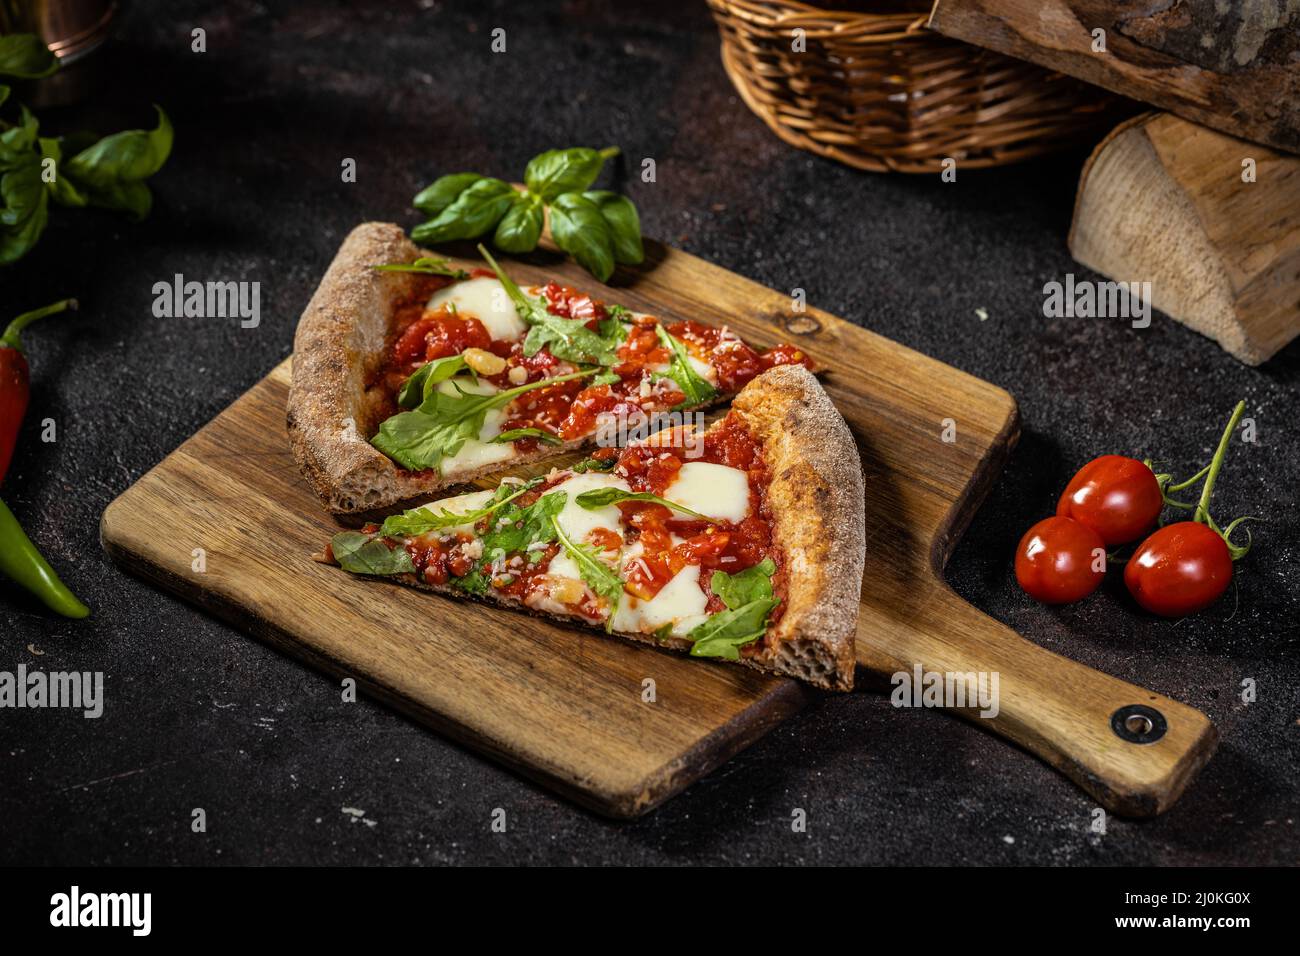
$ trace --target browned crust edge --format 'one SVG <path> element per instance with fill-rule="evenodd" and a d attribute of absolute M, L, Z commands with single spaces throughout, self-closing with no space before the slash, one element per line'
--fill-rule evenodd
<path fill-rule="evenodd" d="M 829 689 L 851 690 L 855 665 L 855 640 L 865 559 L 865 487 L 860 458 L 849 427 L 813 374 L 802 366 L 779 366 L 754 379 L 734 400 L 733 411 L 761 445 L 771 479 L 767 492 L 774 542 L 784 558 L 786 574 L 786 609 L 762 652 L 750 660 Z"/>

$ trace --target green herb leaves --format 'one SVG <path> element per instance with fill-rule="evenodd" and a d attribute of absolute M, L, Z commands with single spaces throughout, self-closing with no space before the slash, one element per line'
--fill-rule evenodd
<path fill-rule="evenodd" d="M 592 375 L 595 369 L 544 379 L 502 391 L 486 394 L 467 392 L 457 384 L 452 394 L 439 390 L 425 391 L 426 397 L 416 409 L 395 414 L 384 421 L 371 441 L 372 445 L 408 470 L 420 470 L 439 467 L 445 458 L 454 457 L 468 440 L 477 438 L 484 425 L 488 411 L 505 406 L 519 396 L 529 391 Z"/>
<path fill-rule="evenodd" d="M 458 354 L 433 360 L 420 367 L 403 383 L 397 394 L 397 403 L 400 407 L 408 409 L 416 408 L 429 399 L 436 386 L 462 371 L 466 370 L 467 366 L 462 355 Z"/>
<path fill-rule="evenodd" d="M 544 443 L 558 445 L 563 444 L 562 440 L 552 433 L 533 427 L 523 427 L 502 432 L 490 440 L 494 443 L 506 443 L 528 438 L 534 438 Z"/>
<path fill-rule="evenodd" d="M 413 205 L 432 219 L 411 231 L 413 241 L 431 243 L 482 237 L 492 231 L 495 247 L 516 254 L 533 251 L 540 239 L 549 206 L 551 230 L 555 243 L 603 283 L 611 277 L 616 263 L 634 265 L 644 261 L 638 212 L 630 199 L 607 190 L 588 191 L 608 159 L 619 154 L 617 146 L 600 150 L 578 147 L 545 151 L 528 162 L 524 175 L 525 188 L 521 193 L 503 181 L 473 173 L 445 174 L 414 197 Z"/>
<path fill-rule="evenodd" d="M 773 596 L 771 576 L 776 570 L 774 562 L 768 558 L 758 564 L 734 575 L 715 570 L 710 582 L 710 588 L 728 608 L 711 616 L 692 630 L 686 637 L 694 642 L 690 652 L 692 656 L 721 657 L 730 660 L 738 660 L 740 647 L 762 637 L 766 629 L 768 616 L 778 603 Z"/>
<path fill-rule="evenodd" d="M 413 537 L 432 531 L 474 524 L 522 495 L 536 485 L 541 479 L 536 479 L 518 486 L 502 484 L 484 507 L 463 513 L 451 513 L 444 508 L 436 512 L 429 506 L 409 510 L 400 515 L 386 517 L 379 534 L 388 537 L 404 536 Z"/>
<path fill-rule="evenodd" d="M 352 573 L 368 575 L 389 575 L 401 573 L 413 573 L 415 568 L 411 558 L 403 546 L 391 548 L 380 538 L 353 531 L 347 531 L 335 535 L 331 541 L 331 551 L 339 566 Z"/>
<path fill-rule="evenodd" d="M 626 340 L 627 330 L 618 319 L 608 318 L 600 323 L 598 332 L 591 331 L 582 320 L 564 318 L 550 313 L 543 299 L 529 296 L 509 277 L 485 247 L 480 244 L 478 250 L 495 273 L 522 319 L 530 328 L 523 345 L 523 354 L 529 358 L 545 347 L 558 359 L 575 363 L 611 366 L 617 363 L 617 350 Z"/>
<path fill-rule="evenodd" d="M 145 180 L 159 171 L 172 150 L 173 130 L 165 112 L 157 106 L 158 125 L 152 130 L 129 130 L 101 138 L 85 132 L 58 138 L 38 137 L 38 121 L 23 105 L 16 123 L 0 121 L 0 265 L 19 260 L 37 243 L 47 223 L 50 201 L 69 207 L 93 206 L 127 213 L 138 219 L 148 215 L 153 197 Z M 35 79 L 56 71 L 59 62 L 38 38 L 27 33 L 0 37 L 0 74 Z M 11 90 L 0 84 L 0 105 L 6 100 Z"/>
<path fill-rule="evenodd" d="M 693 407 L 704 403 L 715 397 L 716 389 L 705 379 L 696 372 L 689 360 L 689 353 L 684 344 L 669 333 L 662 325 L 656 324 L 655 330 L 660 342 L 671 351 L 673 356 L 669 368 L 665 374 L 676 383 L 683 394 L 685 400 L 677 407 Z"/>
<path fill-rule="evenodd" d="M 386 272 L 412 273 L 444 276 L 459 280 L 467 278 L 469 273 L 461 269 L 454 267 L 445 259 L 433 257 L 421 257 L 410 263 L 394 263 L 375 265 L 371 267 L 374 271 Z"/>
<path fill-rule="evenodd" d="M 635 493 L 617 488 L 599 488 L 579 494 L 575 499 L 578 505 L 588 510 L 595 510 L 609 505 L 627 501 L 647 502 L 654 503 L 713 524 L 718 524 L 716 520 L 684 506 L 648 492 Z"/>
<path fill-rule="evenodd" d="M 574 542 L 565 534 L 556 517 L 552 516 L 550 520 L 555 535 L 563 548 L 576 565 L 583 580 L 593 592 L 605 598 L 609 603 L 609 612 L 606 622 L 606 631 L 612 630 L 613 620 L 623 589 L 623 581 L 619 574 L 600 559 L 600 552 L 594 546 Z M 564 493 L 556 493 L 562 498 L 566 497 Z"/>

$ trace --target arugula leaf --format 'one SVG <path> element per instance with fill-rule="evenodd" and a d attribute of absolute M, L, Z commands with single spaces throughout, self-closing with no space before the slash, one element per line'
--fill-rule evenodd
<path fill-rule="evenodd" d="M 390 575 L 402 573 L 414 573 L 415 568 L 410 556 L 404 547 L 389 548 L 382 539 L 353 531 L 347 531 L 335 535 L 331 541 L 331 551 L 339 566 L 352 573 L 371 575 Z"/>
<path fill-rule="evenodd" d="M 424 534 L 430 531 L 476 523 L 522 495 L 539 483 L 541 479 L 534 479 L 519 486 L 507 484 L 500 485 L 484 507 L 460 514 L 450 512 L 444 508 L 436 512 L 431 505 L 405 511 L 402 515 L 394 515 L 386 518 L 380 530 L 380 534 L 387 537 L 407 536 L 412 537 Z"/>
<path fill-rule="evenodd" d="M 490 585 L 490 578 L 477 568 L 460 577 L 449 577 L 449 583 L 469 594 L 480 596 L 488 592 Z"/>
<path fill-rule="evenodd" d="M 152 196 L 144 180 L 158 172 L 169 157 L 173 143 L 174 133 L 166 113 L 155 104 L 159 124 L 152 130 L 127 130 L 104 137 L 79 152 L 64 164 L 60 172 L 73 180 L 76 186 L 84 193 L 89 205 L 131 213 L 136 219 L 143 219 L 151 210 Z"/>
<path fill-rule="evenodd" d="M 610 232 L 613 254 L 616 262 L 631 265 L 640 264 L 644 259 L 639 217 L 635 205 L 626 197 L 610 191 L 592 191 L 584 193 L 585 197 L 597 207 Z"/>
<path fill-rule="evenodd" d="M 552 237 L 558 246 L 603 283 L 612 276 L 615 263 L 611 230 L 596 203 L 577 192 L 566 192 L 554 198 L 550 206 L 550 221 Z"/>
<path fill-rule="evenodd" d="M 505 406 L 519 396 L 529 391 L 592 375 L 596 370 L 587 370 L 544 379 L 491 394 L 470 393 L 458 388 L 455 395 L 433 390 L 418 408 L 393 415 L 381 424 L 378 432 L 371 440 L 372 445 L 410 471 L 439 467 L 444 458 L 454 457 L 469 439 L 477 437 L 483 426 L 488 411 Z"/>
<path fill-rule="evenodd" d="M 576 504 L 588 510 L 592 510 L 626 501 L 650 502 L 664 506 L 712 524 L 720 524 L 717 520 L 672 501 L 648 492 L 635 493 L 617 488 L 609 487 L 593 489 L 580 494 L 575 498 Z"/>
<path fill-rule="evenodd" d="M 775 566 L 770 558 L 733 576 L 716 570 L 710 582 L 711 589 L 726 605 L 728 609 L 712 615 L 693 629 L 686 637 L 694 642 L 690 652 L 692 656 L 720 657 L 730 660 L 738 660 L 740 647 L 762 637 L 766 630 L 768 617 L 777 604 L 772 591 L 771 574 L 775 572 Z"/>
<path fill-rule="evenodd" d="M 669 368 L 665 374 L 676 383 L 684 396 L 684 400 L 677 407 L 690 407 L 702 404 L 710 400 L 717 394 L 715 388 L 695 371 L 689 361 L 689 353 L 684 344 L 671 334 L 660 324 L 656 323 L 655 328 L 658 339 L 664 346 L 670 349 L 673 355 Z"/>
<path fill-rule="evenodd" d="M 544 494 L 537 501 L 525 508 L 520 508 L 512 503 L 502 507 L 493 520 L 493 528 L 483 539 L 485 556 L 490 560 L 495 557 L 523 551 L 529 547 L 547 543 L 555 539 L 552 520 L 563 508 L 567 500 L 567 494 L 561 491 Z"/>
<path fill-rule="evenodd" d="M 476 173 L 465 172 L 443 175 L 419 192 L 413 199 L 413 207 L 431 217 L 435 217 L 454 202 L 465 190 L 484 177 Z"/>
<path fill-rule="evenodd" d="M 523 427 L 509 430 L 501 433 L 490 440 L 494 443 L 505 443 L 527 438 L 535 438 L 547 444 L 561 445 L 563 441 L 554 434 L 535 427 Z"/>
<path fill-rule="evenodd" d="M 617 464 L 617 458 L 588 458 L 578 462 L 569 469 L 575 473 L 600 472 L 607 472 L 613 470 Z"/>
<path fill-rule="evenodd" d="M 595 386 L 602 385 L 611 385 L 616 384 L 621 381 L 621 376 L 615 372 L 611 371 L 606 371 L 598 374 L 591 380 L 591 385 Z"/>
<path fill-rule="evenodd" d="M 612 630 L 613 621 L 623 589 L 622 577 L 599 558 L 600 551 L 591 545 L 573 542 L 563 531 L 556 517 L 552 516 L 550 520 L 556 537 L 577 566 L 581 576 L 593 592 L 606 598 L 610 605 L 606 626 L 607 632 Z M 565 493 L 557 492 L 562 497 L 566 497 Z"/>
<path fill-rule="evenodd" d="M 535 249 L 542 231 L 544 220 L 544 205 L 540 198 L 529 193 L 518 194 L 513 204 L 499 223 L 494 234 L 493 243 L 498 249 L 513 253 L 526 253 Z"/>
<path fill-rule="evenodd" d="M 40 38 L 33 34 L 22 33 L 0 36 L 0 74 L 26 79 L 42 78 L 53 74 L 59 67 L 58 59 Z"/>
<path fill-rule="evenodd" d="M 607 159 L 619 154 L 618 147 L 610 147 L 600 151 L 584 147 L 549 150 L 540 154 L 529 161 L 524 174 L 525 183 L 529 191 L 549 202 L 563 193 L 585 190 L 597 177 Z"/>
<path fill-rule="evenodd" d="M 695 627 L 687 636 L 693 643 L 691 650 L 692 656 L 711 656 L 734 660 L 739 659 L 739 648 L 762 637 L 766 629 L 768 616 L 778 603 L 773 596 L 771 576 L 775 571 L 775 564 L 769 557 L 759 564 L 734 575 L 715 570 L 709 586 L 728 608 L 717 613 Z"/>
<path fill-rule="evenodd" d="M 724 603 L 729 608 L 734 609 L 758 600 L 770 600 L 772 596 L 771 576 L 775 573 L 776 567 L 771 558 L 767 558 L 758 564 L 735 574 L 730 574 L 720 571 L 715 571 L 710 581 L 710 588 Z"/>
<path fill-rule="evenodd" d="M 622 305 L 614 304 L 609 304 L 605 307 L 608 316 L 612 319 L 624 323 L 632 323 L 634 316 L 633 312 Z"/>
<path fill-rule="evenodd" d="M 397 404 L 403 408 L 416 408 L 428 399 L 434 387 L 451 378 L 468 367 L 462 355 L 458 354 L 433 360 L 418 368 L 402 385 L 397 394 Z"/>
<path fill-rule="evenodd" d="M 436 257 L 421 257 L 410 263 L 393 263 L 370 266 L 374 271 L 383 272 L 415 273 L 445 276 L 460 280 L 468 278 L 469 273 L 464 270 L 452 266 L 448 260 Z"/>
<path fill-rule="evenodd" d="M 484 177 L 474 182 L 432 220 L 416 227 L 410 235 L 415 242 L 436 243 L 464 239 L 477 238 L 495 227 L 511 206 L 517 194 L 513 187 L 498 179 Z"/>
<path fill-rule="evenodd" d="M 505 290 L 523 321 L 527 324 L 532 324 L 550 315 L 545 300 L 540 298 L 526 295 L 521 289 L 500 266 L 481 242 L 477 247 L 478 251 L 488 263 Z"/>

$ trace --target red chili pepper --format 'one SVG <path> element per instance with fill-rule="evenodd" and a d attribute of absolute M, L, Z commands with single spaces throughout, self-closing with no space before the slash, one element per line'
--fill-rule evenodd
<path fill-rule="evenodd" d="M 21 423 L 28 405 L 30 388 L 30 370 L 20 339 L 20 332 L 32 322 L 47 315 L 78 307 L 75 299 L 66 299 L 19 316 L 10 323 L 0 337 L 0 483 L 2 483 L 12 459 L 14 448 Z"/>

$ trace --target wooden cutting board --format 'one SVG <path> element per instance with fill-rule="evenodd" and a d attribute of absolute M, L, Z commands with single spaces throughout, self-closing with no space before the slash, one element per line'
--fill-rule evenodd
<path fill-rule="evenodd" d="M 299 477 L 283 428 L 290 365 L 287 360 L 112 503 L 102 516 L 102 544 L 119 564 L 333 675 L 355 678 L 362 689 L 436 729 L 601 812 L 618 817 L 638 816 L 688 786 L 804 704 L 814 694 L 797 682 L 618 642 L 590 632 L 344 574 L 310 559 L 338 528 Z M 868 547 L 858 639 L 861 684 L 902 671 L 999 672 L 999 715 L 970 718 L 1044 757 L 1115 811 L 1147 815 L 1166 809 L 1213 750 L 1216 734 L 1208 718 L 1191 708 L 1083 667 L 1032 645 L 956 596 L 942 580 L 942 566 L 1018 436 L 1017 405 L 1007 392 L 813 308 L 793 313 L 790 298 L 683 253 L 649 242 L 646 265 L 594 294 L 666 317 L 729 325 L 758 345 L 795 340 L 826 368 L 825 386 L 855 432 L 866 472 Z M 1125 742 L 1112 728 L 1112 715 L 1129 704 L 1155 707 L 1168 728 L 1154 743 Z M 511 262 L 511 273 L 532 283 L 550 275 L 588 289 L 597 283 L 571 263 L 540 254 L 529 263 Z"/>

